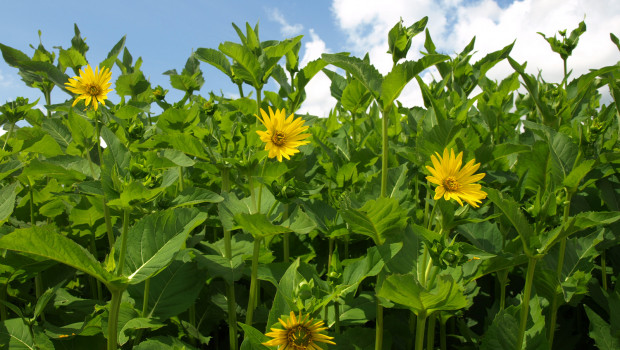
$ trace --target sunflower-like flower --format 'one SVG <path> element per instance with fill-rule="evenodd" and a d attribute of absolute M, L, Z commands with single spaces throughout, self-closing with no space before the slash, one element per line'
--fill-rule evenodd
<path fill-rule="evenodd" d="M 309 143 L 309 141 L 303 141 L 311 135 L 303 132 L 308 129 L 308 126 L 304 126 L 304 120 L 300 117 L 294 120 L 294 113 L 286 118 L 284 109 L 278 110 L 274 113 L 270 106 L 268 115 L 262 108 L 260 111 L 262 117 L 256 116 L 267 129 L 266 131 L 257 131 L 261 141 L 266 142 L 265 149 L 269 151 L 269 158 L 277 157 L 278 161 L 282 162 L 282 157 L 289 159 L 291 155 L 299 152 L 298 147 Z"/>
<path fill-rule="evenodd" d="M 427 180 L 437 185 L 434 200 L 440 199 L 443 196 L 445 200 L 455 199 L 462 207 L 463 204 L 461 200 L 463 200 L 475 208 L 479 207 L 478 203 L 487 196 L 487 193 L 481 190 L 481 185 L 474 182 L 481 180 L 485 175 L 484 173 L 474 174 L 480 166 L 480 163 L 475 164 L 475 159 L 471 160 L 461 168 L 463 152 L 460 152 L 456 157 L 452 148 L 449 152 L 447 148 L 443 151 L 443 157 L 438 153 L 430 157 L 434 167 L 426 166 L 432 176 L 426 176 Z"/>
<path fill-rule="evenodd" d="M 319 333 L 327 329 L 324 325 L 324 321 L 315 321 L 307 315 L 301 315 L 301 311 L 296 318 L 294 311 L 291 311 L 288 320 L 284 322 L 281 317 L 279 320 L 284 329 L 271 328 L 271 332 L 265 334 L 273 339 L 262 344 L 268 346 L 278 346 L 278 349 L 287 350 L 322 350 L 316 343 L 319 342 L 336 345 L 330 336 Z"/>
<path fill-rule="evenodd" d="M 65 83 L 67 90 L 79 95 L 75 99 L 72 105 L 73 107 L 81 100 L 85 100 L 86 108 L 91 104 L 95 111 L 98 109 L 99 102 L 104 104 L 108 93 L 113 90 L 110 89 L 111 71 L 107 67 L 100 70 L 98 66 L 93 73 L 93 71 L 90 65 L 87 65 L 86 69 L 80 69 L 80 75 L 69 79 L 68 83 Z"/>

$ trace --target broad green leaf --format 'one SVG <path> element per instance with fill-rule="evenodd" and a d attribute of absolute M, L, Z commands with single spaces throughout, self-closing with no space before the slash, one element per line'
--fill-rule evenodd
<path fill-rule="evenodd" d="M 14 172 L 22 168 L 24 165 L 23 163 L 17 160 L 10 160 L 10 161 L 0 164 L 0 180 L 1 180 L 10 175 Z"/>
<path fill-rule="evenodd" d="M 539 244 L 537 237 L 534 235 L 534 231 L 521 210 L 519 204 L 510 199 L 504 199 L 500 192 L 492 188 L 486 188 L 488 197 L 500 210 L 506 216 L 518 233 L 523 243 L 524 249 L 527 254 L 531 254 L 534 249 L 538 248 Z"/>
<path fill-rule="evenodd" d="M 30 163 L 22 172 L 22 176 L 36 177 L 41 176 L 45 176 L 56 179 L 61 182 L 65 181 L 68 182 L 82 181 L 87 177 L 83 173 L 73 170 L 65 168 L 59 165 L 56 165 L 49 161 L 45 161 L 34 159 Z"/>
<path fill-rule="evenodd" d="M 390 244 L 386 244 L 381 246 L 368 248 L 367 252 L 365 256 L 348 265 L 344 268 L 342 280 L 342 285 L 344 292 L 356 291 L 359 284 L 367 277 L 376 276 L 384 267 L 386 263 L 390 261 L 391 257 L 396 257 L 403 246 L 401 243 L 394 243 Z"/>
<path fill-rule="evenodd" d="M 223 53 L 231 58 L 234 63 L 232 69 L 236 78 L 239 78 L 256 88 L 262 88 L 264 83 L 262 80 L 263 73 L 261 69 L 261 66 L 256 56 L 252 52 L 242 45 L 228 41 L 219 45 L 218 49 Z"/>
<path fill-rule="evenodd" d="M 8 349 L 23 350 L 21 349 L 33 350 L 37 349 L 28 326 L 24 322 L 21 318 L 17 318 L 13 319 L 9 319 L 3 322 L 0 322 L 0 347 L 4 349 Z"/>
<path fill-rule="evenodd" d="M 429 314 L 435 311 L 449 311 L 458 310 L 467 306 L 468 302 L 459 283 L 455 282 L 450 275 L 442 275 L 437 278 L 437 284 L 430 291 L 422 286 L 412 274 L 405 275 L 393 274 L 386 278 L 377 294 L 379 296 L 400 304 L 404 305 L 417 315 L 421 314 Z"/>
<path fill-rule="evenodd" d="M 219 213 L 219 217 L 221 222 L 224 229 L 231 231 L 239 228 L 235 222 L 235 216 L 240 215 L 241 213 L 250 215 L 251 210 L 248 201 L 244 201 L 239 199 L 232 193 L 222 193 L 222 197 L 224 197 L 224 201 L 220 202 L 218 205 Z"/>
<path fill-rule="evenodd" d="M 342 97 L 340 98 L 340 102 L 343 106 L 346 109 L 352 113 L 361 113 L 365 111 L 371 101 L 371 94 L 363 84 L 359 80 L 355 79 L 348 83 L 342 92 Z"/>
<path fill-rule="evenodd" d="M 150 279 L 147 310 L 148 312 L 147 317 L 165 320 L 169 318 L 180 314 L 187 310 L 194 302 L 198 296 L 202 288 L 206 286 L 207 275 L 203 269 L 198 267 L 197 263 L 193 261 L 174 260 L 170 265 L 158 274 Z M 136 305 L 143 305 L 144 295 L 144 282 L 132 285 L 128 288 L 128 292 L 136 301 Z"/>
<path fill-rule="evenodd" d="M 108 53 L 108 54 L 105 60 L 100 63 L 100 69 L 103 69 L 105 67 L 112 69 L 117 58 L 120 53 L 123 49 L 125 44 L 126 38 L 126 36 L 123 36 Z"/>
<path fill-rule="evenodd" d="M 268 318 L 266 328 L 268 330 L 278 322 L 278 318 L 289 314 L 293 310 L 294 306 L 293 298 L 295 290 L 301 277 L 297 271 L 301 262 L 297 258 L 288 268 L 280 280 Z"/>
<path fill-rule="evenodd" d="M 57 261 L 75 268 L 96 278 L 106 285 L 113 287 L 122 283 L 122 278 L 114 276 L 103 268 L 101 264 L 84 248 L 72 240 L 57 233 L 53 226 L 38 226 L 22 229 L 18 229 L 7 235 L 0 237 L 0 248 L 36 255 Z"/>
<path fill-rule="evenodd" d="M 245 336 L 240 348 L 242 350 L 268 350 L 271 348 L 261 344 L 264 342 L 266 342 L 272 339 L 266 336 L 261 332 L 253 327 L 240 322 L 237 323 L 243 330 Z"/>
<path fill-rule="evenodd" d="M 202 188 L 191 187 L 184 189 L 171 203 L 172 207 L 191 206 L 204 203 L 217 203 L 222 202 L 224 198 L 212 191 Z"/>
<path fill-rule="evenodd" d="M 542 247 L 538 250 L 543 254 L 549 251 L 554 244 L 571 235 L 582 230 L 600 225 L 608 225 L 620 220 L 620 212 L 602 212 L 584 212 L 568 218 L 566 222 L 550 231 L 544 233 L 542 239 Z"/>
<path fill-rule="evenodd" d="M 254 214 L 240 213 L 235 215 L 234 214 L 234 219 L 241 228 L 248 233 L 252 234 L 256 238 L 261 238 L 292 231 L 288 228 L 273 224 L 266 216 L 265 214 L 259 213 Z"/>
<path fill-rule="evenodd" d="M 327 63 L 343 69 L 361 82 L 372 95 L 377 99 L 379 98 L 381 91 L 381 86 L 383 78 L 380 72 L 372 65 L 356 57 L 350 57 L 344 54 L 329 54 L 325 53 L 321 56 Z"/>
<path fill-rule="evenodd" d="M 10 216 L 13 212 L 15 204 L 15 199 L 17 194 L 16 190 L 17 188 L 18 182 L 14 182 L 13 184 L 0 188 L 0 225 L 4 223 Z"/>
<path fill-rule="evenodd" d="M 481 346 L 481 350 L 510 349 L 516 349 L 518 340 L 519 328 L 519 323 L 518 319 L 508 312 L 504 311 L 500 311 L 495 317 L 493 321 L 482 338 Z"/>
<path fill-rule="evenodd" d="M 105 165 L 104 168 L 111 169 L 115 168 L 123 178 L 128 172 L 131 156 L 129 150 L 123 145 L 119 139 L 110 129 L 105 126 L 103 126 L 101 130 L 101 135 L 107 146 L 103 153 L 103 161 Z"/>
<path fill-rule="evenodd" d="M 140 344 L 133 348 L 135 350 L 197 350 L 197 348 L 183 342 L 175 337 L 171 336 L 158 336 L 156 337 L 150 337 L 139 343 Z"/>
<path fill-rule="evenodd" d="M 109 206 L 121 209 L 132 209 L 135 205 L 151 201 L 159 194 L 164 191 L 163 187 L 151 189 L 146 188 L 142 183 L 136 181 L 132 181 L 124 188 L 119 197 L 108 202 Z"/>
<path fill-rule="evenodd" d="M 592 169 L 595 163 L 595 160 L 585 160 L 576 165 L 564 179 L 563 185 L 570 189 L 571 191 L 575 191 L 579 185 L 581 181 Z"/>
<path fill-rule="evenodd" d="M 59 54 L 58 60 L 60 64 L 64 67 L 69 68 L 73 68 L 76 70 L 83 66 L 87 66 L 87 62 L 83 54 L 74 48 L 69 48 L 68 50 L 60 49 Z"/>
<path fill-rule="evenodd" d="M 229 77 L 229 78 L 233 79 L 230 63 L 225 55 L 221 52 L 217 50 L 209 48 L 199 48 L 193 53 L 196 58 L 200 60 L 210 64 L 221 71 Z"/>
<path fill-rule="evenodd" d="M 300 234 L 305 234 L 309 233 L 317 227 L 316 223 L 303 211 L 297 206 L 285 221 L 281 223 L 281 226 L 288 228 L 292 232 Z"/>
<path fill-rule="evenodd" d="M 340 212 L 343 218 L 349 225 L 351 232 L 365 235 L 373 239 L 376 245 L 381 245 L 391 235 L 403 229 L 406 225 L 407 217 L 404 210 L 399 205 L 396 199 L 392 198 L 378 198 L 380 199 L 367 201 L 361 209 L 347 209 Z"/>
<path fill-rule="evenodd" d="M 118 344 L 122 345 L 126 344 L 130 338 L 128 331 L 142 329 L 156 330 L 166 325 L 151 318 L 145 318 L 137 317 L 131 319 L 124 324 L 120 330 L 118 336 Z"/>
<path fill-rule="evenodd" d="M 130 284 L 137 284 L 155 275 L 169 264 L 173 257 L 181 248 L 191 231 L 206 219 L 207 214 L 200 212 L 196 209 L 178 208 L 159 212 L 144 217 L 128 230 L 127 241 L 126 259 L 122 275 L 127 276 Z M 120 249 L 120 240 L 117 240 L 116 251 Z"/>
<path fill-rule="evenodd" d="M 230 284 L 240 279 L 243 275 L 243 270 L 245 266 L 242 255 L 234 255 L 230 260 L 221 255 L 210 255 L 204 254 L 198 256 L 197 261 L 200 266 L 206 267 L 207 271 L 207 276 L 210 278 L 214 278 L 221 277 Z"/>
<path fill-rule="evenodd" d="M 192 135 L 181 133 L 170 133 L 166 134 L 155 135 L 148 141 L 138 146 L 141 148 L 146 148 L 150 149 L 157 148 L 172 148 L 188 155 L 196 157 L 205 160 L 211 160 L 205 149 L 205 146 L 199 139 Z"/>
<path fill-rule="evenodd" d="M 89 151 L 94 143 L 93 141 L 95 134 L 93 125 L 81 115 L 71 112 L 68 115 L 68 123 L 72 137 L 73 141 L 77 143 L 81 147 L 83 151 Z"/>
<path fill-rule="evenodd" d="M 601 317 L 590 308 L 586 305 L 584 305 L 585 310 L 588 317 L 590 321 L 589 333 L 590 337 L 594 340 L 597 347 L 602 350 L 614 350 L 620 348 L 620 339 L 612 334 L 610 325 Z"/>
<path fill-rule="evenodd" d="M 380 95 L 381 105 L 384 110 L 393 103 L 400 94 L 409 81 L 426 69 L 438 63 L 449 59 L 449 56 L 436 54 L 429 54 L 417 61 L 407 61 L 397 65 L 386 75 L 381 84 L 381 91 Z"/>
<path fill-rule="evenodd" d="M 64 152 L 69 145 L 70 145 L 73 140 L 72 134 L 67 126 L 63 123 L 61 119 L 55 118 L 45 118 L 42 124 L 42 127 L 48 134 L 52 136 L 59 145 Z"/>
<path fill-rule="evenodd" d="M 187 156 L 182 152 L 178 150 L 172 149 L 166 149 L 161 152 L 161 156 L 171 161 L 178 166 L 187 167 L 193 166 L 196 163 L 193 159 Z"/>

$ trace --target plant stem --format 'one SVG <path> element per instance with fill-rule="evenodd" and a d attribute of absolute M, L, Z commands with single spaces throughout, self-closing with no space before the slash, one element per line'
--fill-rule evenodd
<path fill-rule="evenodd" d="M 442 350 L 446 350 L 447 348 L 447 343 L 446 326 L 445 322 L 441 321 L 441 318 L 440 320 L 440 349 Z"/>
<path fill-rule="evenodd" d="M 557 320 L 557 311 L 560 305 L 560 300 L 556 291 L 551 301 L 550 318 L 548 332 L 548 338 L 549 348 L 551 349 L 553 344 L 554 338 L 555 328 Z M 558 264 L 556 268 L 556 282 L 561 283 L 563 265 L 564 261 L 566 246 L 567 237 L 565 237 L 560 241 L 560 245 L 558 259 Z M 573 193 L 573 192 L 567 190 L 567 196 L 564 208 L 563 216 L 562 220 L 562 224 L 566 223 L 568 219 L 570 211 L 570 205 Z"/>
<path fill-rule="evenodd" d="M 178 181 L 179 185 L 179 192 L 183 192 L 184 190 L 183 172 L 183 168 L 180 166 L 178 167 L 179 179 Z"/>
<path fill-rule="evenodd" d="M 237 83 L 238 89 L 240 96 L 240 98 L 244 98 L 244 94 L 242 86 L 242 83 Z"/>
<path fill-rule="evenodd" d="M 336 334 L 340 334 L 340 309 L 339 304 L 336 300 L 334 303 L 335 322 L 335 332 Z"/>
<path fill-rule="evenodd" d="M 499 309 L 500 311 L 504 309 L 505 307 L 505 300 L 506 288 L 508 280 L 508 274 L 509 270 L 508 269 L 504 269 L 497 272 L 497 279 L 500 284 L 500 302 Z"/>
<path fill-rule="evenodd" d="M 12 123 L 10 127 L 4 143 L 2 149 L 4 151 L 8 141 L 14 129 L 15 125 L 15 123 Z"/>
<path fill-rule="evenodd" d="M 429 317 L 428 327 L 427 334 L 427 350 L 433 350 L 434 346 L 434 337 L 436 321 L 436 315 L 432 313 Z"/>
<path fill-rule="evenodd" d="M 234 281 L 226 284 L 226 288 L 228 315 L 229 337 L 230 350 L 236 350 L 238 346 L 237 337 L 238 332 L 237 327 L 236 302 L 234 286 Z M 224 257 L 230 262 L 232 258 L 231 237 L 231 232 L 224 228 Z M 222 185 L 221 192 L 226 193 L 230 191 L 230 168 L 222 168 Z M 241 91 L 241 86 L 239 86 L 239 87 Z"/>
<path fill-rule="evenodd" d="M 415 350 L 423 350 L 424 346 L 424 332 L 426 320 L 426 311 L 421 309 L 417 317 L 416 327 L 415 344 Z"/>
<path fill-rule="evenodd" d="M 517 342 L 517 346 L 516 350 L 521 350 L 523 346 L 529 311 L 529 305 L 531 294 L 536 263 L 538 258 L 533 257 L 529 257 L 526 277 L 520 314 L 520 328 Z"/>
<path fill-rule="evenodd" d="M 256 295 L 258 287 L 257 284 L 257 279 L 258 259 L 260 251 L 260 246 L 262 238 L 255 237 L 254 241 L 253 250 L 252 262 L 251 277 L 250 289 L 246 319 L 246 324 L 252 326 L 253 316 L 254 310 L 256 306 Z"/>
<path fill-rule="evenodd" d="M 123 227 L 121 235 L 121 244 L 119 261 L 116 272 L 116 275 L 119 276 L 121 275 L 123 270 L 126 253 L 126 249 L 127 235 L 129 219 L 129 209 L 125 208 L 123 212 Z"/>
<path fill-rule="evenodd" d="M 111 290 L 112 297 L 110 303 L 110 307 L 108 319 L 108 335 L 107 350 L 117 350 L 117 335 L 118 319 L 120 308 L 121 298 L 123 290 Z"/>
<path fill-rule="evenodd" d="M 355 149 L 357 144 L 356 137 L 356 130 L 355 126 L 356 122 L 356 113 L 354 112 L 351 113 L 352 117 L 352 136 L 354 148 Z"/>
<path fill-rule="evenodd" d="M 375 350 L 382 350 L 383 330 L 383 308 L 378 298 L 376 296 L 376 302 L 377 306 L 376 313 L 376 332 Z"/>
<path fill-rule="evenodd" d="M 607 283 L 606 264 L 606 252 L 604 249 L 601 254 L 601 260 L 602 280 L 602 284 L 603 290 L 607 291 Z"/>
<path fill-rule="evenodd" d="M 106 226 L 106 230 L 110 249 L 114 246 L 115 239 L 112 227 L 110 212 L 109 208 L 107 204 L 107 200 L 105 190 L 103 190 L 103 182 L 100 175 L 101 186 L 102 184 L 103 195 L 102 199 L 104 211 L 104 217 Z M 100 169 L 103 170 L 104 162 L 101 149 L 100 140 L 101 126 L 101 122 L 99 119 L 99 113 L 96 113 L 95 124 L 96 122 L 96 145 L 98 153 L 100 165 Z"/>
<path fill-rule="evenodd" d="M 410 312 L 409 315 L 408 325 L 409 327 L 410 336 L 407 337 L 407 340 L 406 349 L 412 349 L 413 345 L 413 341 L 415 336 L 416 328 L 416 320 L 417 316 L 412 312 Z"/>
<path fill-rule="evenodd" d="M 149 292 L 150 290 L 150 278 L 147 278 L 145 281 L 143 296 L 142 312 L 141 315 L 144 318 L 151 318 L 147 315 L 148 313 Z M 133 345 L 134 347 L 138 345 L 140 343 L 142 335 L 143 335 L 144 329 L 138 329 L 138 330 L 134 339 L 133 340 Z"/>

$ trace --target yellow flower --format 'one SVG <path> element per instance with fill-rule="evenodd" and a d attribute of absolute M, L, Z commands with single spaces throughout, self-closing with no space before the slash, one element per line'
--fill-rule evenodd
<path fill-rule="evenodd" d="M 87 65 L 86 69 L 80 69 L 80 75 L 69 79 L 69 82 L 65 83 L 69 91 L 79 95 L 73 102 L 72 106 L 75 106 L 80 100 L 84 100 L 87 108 L 90 104 L 97 111 L 99 102 L 104 103 L 107 98 L 107 93 L 113 90 L 110 88 L 111 72 L 109 68 L 104 68 L 100 71 L 98 67 L 93 71 L 90 65 Z"/>
<path fill-rule="evenodd" d="M 320 342 L 335 345 L 332 337 L 319 333 L 328 328 L 324 326 L 323 321 L 315 321 L 309 318 L 307 314 L 302 316 L 301 311 L 297 318 L 292 310 L 286 323 L 280 317 L 279 321 L 285 329 L 271 328 L 271 332 L 265 334 L 273 339 L 262 344 L 268 346 L 278 346 L 279 349 L 286 350 L 320 350 L 321 348 L 315 342 Z"/>
<path fill-rule="evenodd" d="M 269 151 L 269 158 L 277 157 L 278 161 L 282 162 L 282 157 L 289 159 L 291 155 L 299 152 L 298 147 L 309 143 L 309 141 L 302 141 L 311 135 L 303 132 L 307 130 L 309 126 L 304 126 L 304 121 L 301 117 L 294 120 L 294 113 L 286 118 L 284 109 L 274 112 L 269 106 L 269 115 L 262 108 L 260 111 L 262 117 L 256 116 L 267 129 L 266 131 L 257 131 L 261 141 L 266 142 L 265 149 Z"/>
<path fill-rule="evenodd" d="M 437 185 L 434 200 L 440 199 L 443 196 L 445 200 L 455 199 L 462 207 L 462 200 L 477 208 L 482 199 L 486 198 L 487 194 L 481 190 L 481 185 L 473 183 L 482 179 L 486 175 L 483 173 L 473 175 L 479 167 L 480 163 L 474 164 L 475 159 L 470 160 L 461 170 L 463 152 L 460 152 L 456 158 L 453 150 L 444 149 L 443 157 L 438 154 L 430 156 L 434 167 L 426 166 L 432 175 L 426 177 L 427 180 Z"/>

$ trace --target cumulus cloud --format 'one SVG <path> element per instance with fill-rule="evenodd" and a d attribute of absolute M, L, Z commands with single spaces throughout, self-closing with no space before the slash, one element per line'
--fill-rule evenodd
<path fill-rule="evenodd" d="M 292 25 L 288 23 L 285 18 L 282 14 L 278 9 L 273 9 L 270 13 L 271 19 L 276 22 L 280 24 L 281 26 L 280 30 L 282 35 L 286 37 L 297 35 L 302 32 L 303 28 L 302 24 L 294 24 Z"/>
<path fill-rule="evenodd" d="M 620 2 L 616 0 L 589 1 L 585 0 L 522 0 L 500 7 L 495 0 L 418 0 L 414 2 L 407 0 L 393 0 L 386 3 L 370 0 L 333 0 L 331 8 L 338 26 L 347 36 L 347 49 L 357 56 L 362 56 L 368 52 L 372 63 L 385 75 L 391 68 L 391 57 L 387 53 L 387 32 L 401 17 L 407 26 L 425 16 L 429 17 L 428 28 L 438 51 L 448 54 L 459 52 L 476 36 L 474 62 L 489 53 L 500 49 L 516 40 L 511 56 L 520 63 L 528 61 L 527 72 L 534 75 L 541 71 L 544 79 L 550 82 L 560 82 L 563 76 L 562 61 L 558 54 L 552 52 L 548 44 L 537 32 L 552 36 L 560 30 L 576 28 L 580 21 L 585 20 L 587 29 L 567 63 L 574 79 L 590 69 L 616 64 L 620 59 L 617 49 L 609 39 L 609 32 L 620 34 Z M 403 92 L 400 99 L 405 104 L 410 103 L 421 104 L 421 99 L 413 81 Z M 491 79 L 501 79 L 514 71 L 507 62 L 502 62 L 487 74 Z M 418 59 L 423 48 L 424 36 L 420 35 L 414 39 L 407 59 Z M 431 77 L 432 72 L 424 75 L 425 80 Z"/>
<path fill-rule="evenodd" d="M 297 113 L 302 114 L 307 113 L 321 117 L 327 117 L 329 112 L 335 105 L 337 101 L 331 95 L 330 90 L 331 80 L 323 73 L 319 71 L 306 86 L 305 90 L 307 95 L 306 99 Z M 321 54 L 330 52 L 325 43 L 313 29 L 309 29 L 310 41 L 306 41 L 304 45 L 304 53 L 300 63 L 300 68 L 302 68 L 310 62 L 322 56 Z"/>

